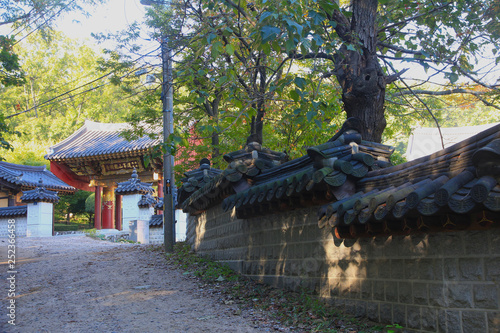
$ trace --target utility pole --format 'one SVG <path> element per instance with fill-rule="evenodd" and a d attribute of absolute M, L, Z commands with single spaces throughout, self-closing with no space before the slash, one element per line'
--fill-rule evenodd
<path fill-rule="evenodd" d="M 167 38 L 163 36 L 161 42 L 162 66 L 163 71 L 162 90 L 162 100 L 163 108 L 162 112 L 163 118 L 163 141 L 165 150 L 163 155 L 164 203 L 163 221 L 164 229 L 164 242 L 165 252 L 169 253 L 173 252 L 173 247 L 175 243 L 175 209 L 174 204 L 175 182 L 173 170 L 174 162 L 174 158 L 169 147 L 165 146 L 169 142 L 170 136 L 173 132 L 173 98 L 172 75 L 172 70 L 171 51 L 168 47 Z"/>
<path fill-rule="evenodd" d="M 171 149 L 167 145 L 169 142 L 170 134 L 173 134 L 173 96 L 172 73 L 172 59 L 171 50 L 168 46 L 168 39 L 164 36 L 161 40 L 162 74 L 162 92 L 161 96 L 162 104 L 163 128 L 163 142 L 165 151 L 163 155 L 163 178 L 164 184 L 163 188 L 164 194 L 163 226 L 164 230 L 164 248 L 166 253 L 172 253 L 175 242 L 175 214 L 174 195 L 176 191 L 173 169 L 174 163 L 174 158 L 171 153 Z M 140 3 L 146 6 L 160 5 L 164 5 L 168 3 L 163 1 L 145 0 L 140 0 Z"/>

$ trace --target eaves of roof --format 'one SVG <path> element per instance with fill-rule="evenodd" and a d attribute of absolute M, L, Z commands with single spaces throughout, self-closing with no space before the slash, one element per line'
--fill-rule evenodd
<path fill-rule="evenodd" d="M 161 227 L 163 224 L 163 214 L 158 214 L 156 215 L 152 215 L 152 216 L 149 222 L 149 226 L 152 227 Z"/>
<path fill-rule="evenodd" d="M 76 188 L 72 187 L 61 180 L 43 166 L 31 166 L 21 165 L 4 162 L 0 162 L 0 178 L 14 185 L 21 187 L 22 190 L 31 189 L 37 187 L 40 180 L 41 179 L 45 187 L 50 190 L 67 192 L 72 193 L 76 192 Z"/>
<path fill-rule="evenodd" d="M 356 237 L 384 233 L 388 234 L 400 232 L 457 229 L 474 226 L 480 228 L 500 220 L 500 124 L 477 135 L 436 153 L 404 164 L 382 170 L 370 172 L 362 179 L 357 182 L 356 187 L 359 192 L 354 196 L 322 206 L 318 213 L 318 226 L 323 227 L 333 227 L 338 237 Z"/>
<path fill-rule="evenodd" d="M 199 188 L 179 204 L 185 211 L 195 215 L 221 202 L 225 212 L 234 208 L 238 218 L 246 218 L 309 206 L 318 206 L 318 227 L 323 228 L 333 228 L 337 237 L 355 237 L 419 231 L 457 229 L 469 227 L 474 220 L 475 227 L 485 227 L 494 222 L 500 221 L 500 124 L 450 147 L 425 157 L 393 167 L 387 161 L 393 151 L 392 147 L 365 141 L 353 130 L 347 130 L 325 144 L 310 148 L 307 155 L 295 160 L 261 169 L 253 173 L 258 163 L 254 155 L 252 161 L 232 159 L 229 167 Z"/>
<path fill-rule="evenodd" d="M 24 205 L 23 206 L 19 206 L 5 207 L 0 208 L 0 217 L 4 218 L 7 217 L 17 217 L 26 216 L 27 214 L 27 207 L 28 206 Z"/>
<path fill-rule="evenodd" d="M 21 197 L 21 201 L 25 203 L 40 202 L 44 202 L 55 203 L 59 202 L 59 197 L 56 192 L 51 191 L 46 189 L 42 186 L 40 186 L 32 190 L 26 191 L 25 191 Z"/>
<path fill-rule="evenodd" d="M 238 217 L 245 218 L 268 213 L 278 207 L 289 209 L 327 202 L 324 198 L 331 200 L 334 195 L 341 197 L 350 193 L 349 186 L 353 179 L 358 179 L 364 176 L 370 170 L 388 165 L 387 159 L 393 151 L 392 147 L 373 143 L 362 140 L 360 135 L 355 130 L 347 130 L 335 140 L 309 149 L 307 155 L 294 160 L 282 163 L 285 159 L 280 153 L 272 152 L 271 156 L 279 156 L 275 161 L 271 159 L 267 155 L 262 155 L 263 150 L 257 151 L 251 147 L 230 155 L 228 168 L 193 193 L 186 199 L 179 202 L 184 211 L 193 214 L 199 213 L 223 201 L 222 206 L 226 211 L 235 207 Z M 338 192 L 330 191 L 330 187 L 341 188 Z"/>
<path fill-rule="evenodd" d="M 109 124 L 86 121 L 84 126 L 78 130 L 66 139 L 48 149 L 49 153 L 45 157 L 46 159 L 56 161 L 75 159 L 100 159 L 115 155 L 136 156 L 142 154 L 149 149 L 161 143 L 161 138 L 153 139 L 146 135 L 135 140 L 128 141 L 119 134 L 129 126 L 126 124 Z M 151 128 L 147 130 L 147 134 L 157 134 L 161 133 L 161 128 Z"/>

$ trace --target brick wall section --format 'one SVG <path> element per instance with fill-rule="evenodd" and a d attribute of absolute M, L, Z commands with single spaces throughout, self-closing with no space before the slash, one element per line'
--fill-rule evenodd
<path fill-rule="evenodd" d="M 27 231 L 27 220 L 26 216 L 22 216 L 18 217 L 0 218 L 0 238 L 4 238 L 9 237 L 8 221 L 11 220 L 15 220 L 15 233 L 16 237 L 26 237 Z"/>
<path fill-rule="evenodd" d="M 149 243 L 157 245 L 165 243 L 164 242 L 164 235 L 163 228 L 162 226 L 156 227 L 158 226 L 151 227 L 153 226 L 150 226 L 149 231 Z"/>
<path fill-rule="evenodd" d="M 384 323 L 397 323 L 414 331 L 458 333 L 481 332 L 500 332 L 500 229 L 370 238 L 355 240 L 337 240 L 329 230 L 319 229 L 317 225 L 316 208 L 293 211 L 246 220 L 238 220 L 233 212 L 224 213 L 218 206 L 200 215 L 188 217 L 187 240 L 198 253 L 228 264 L 234 269 L 248 276 L 279 287 L 294 288 L 303 286 L 313 290 L 350 313 Z"/>

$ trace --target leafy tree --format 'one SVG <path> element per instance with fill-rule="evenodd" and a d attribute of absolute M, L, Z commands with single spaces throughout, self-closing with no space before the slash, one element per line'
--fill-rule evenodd
<path fill-rule="evenodd" d="M 406 0 L 395 2 L 385 0 L 319 1 L 283 1 L 279 0 L 231 1 L 200 0 L 196 1 L 175 1 L 163 6 L 161 1 L 149 11 L 149 27 L 155 30 L 154 39 L 167 38 L 169 47 L 176 51 L 175 63 L 174 99 L 176 124 L 186 136 L 197 136 L 205 142 L 195 148 L 200 152 L 216 154 L 240 148 L 249 128 L 272 149 L 284 149 L 295 156 L 307 146 L 320 142 L 331 136 L 343 119 L 354 116 L 363 120 L 366 140 L 380 141 L 408 134 L 415 118 L 422 122 L 442 124 L 446 117 L 440 110 L 450 101 L 446 96 L 467 96 L 484 105 L 480 110 L 494 115 L 487 119 L 495 119 L 499 105 L 499 87 L 495 70 L 500 58 L 497 52 L 499 41 L 499 1 L 421 1 L 417 3 Z M 137 106 L 148 102 L 145 113 L 136 107 L 131 118 L 136 122 L 159 123 L 161 106 L 159 100 L 161 85 L 156 85 L 155 98 L 138 98 Z M 417 65 L 427 74 L 427 79 L 404 76 L 412 72 Z M 129 42 L 140 35 L 136 25 L 122 41 Z M 156 66 L 156 76 L 161 79 L 161 73 Z M 391 125 L 383 137 L 388 121 Z"/>
<path fill-rule="evenodd" d="M 89 225 L 92 225 L 95 212 L 95 193 L 92 193 L 86 198 L 85 203 L 85 212 L 88 218 Z"/>
<path fill-rule="evenodd" d="M 187 136 L 195 135 L 206 143 L 191 148 L 203 154 L 208 153 L 216 160 L 221 151 L 225 152 L 241 148 L 245 138 L 252 134 L 251 139 L 261 142 L 266 140 L 266 145 L 287 151 L 293 155 L 303 150 L 306 143 L 310 145 L 329 138 L 343 118 L 339 113 L 339 97 L 326 78 L 318 84 L 305 65 L 298 74 L 290 69 L 299 65 L 275 49 L 276 44 L 270 45 L 263 43 L 253 17 L 238 15 L 233 7 L 205 1 L 176 3 L 169 7 L 157 6 L 150 10 L 148 24 L 154 31 L 153 37 L 158 39 L 167 38 L 170 47 L 176 51 L 174 76 L 175 119 L 177 127 L 182 128 Z M 135 108 L 129 120 L 135 123 L 157 123 L 161 113 L 151 111 L 161 109 L 161 105 L 145 104 L 146 98 L 142 95 L 136 103 L 144 108 Z M 139 34 L 133 30 L 122 41 L 128 43 Z M 314 91 L 307 91 L 307 82 L 314 87 Z"/>
<path fill-rule="evenodd" d="M 52 42 L 47 42 L 40 33 L 35 33 L 26 38 L 26 42 L 16 46 L 16 51 L 21 57 L 27 80 L 19 86 L 0 87 L 0 115 L 7 118 L 8 129 L 13 129 L 23 134 L 19 137 L 8 133 L 5 137 L 6 141 L 11 142 L 15 151 L 7 151 L 1 155 L 10 162 L 34 165 L 42 165 L 48 163 L 42 158 L 46 153 L 46 148 L 69 136 L 87 120 L 107 122 L 121 122 L 128 108 L 128 100 L 122 91 L 109 83 L 112 72 L 103 74 L 98 71 L 100 56 L 92 49 L 57 32 L 52 32 Z"/>
<path fill-rule="evenodd" d="M 348 3 L 329 1 L 283 1 L 271 6 L 265 1 L 252 3 L 252 7 L 260 8 L 258 23 L 263 42 L 278 43 L 282 50 L 292 59 L 314 59 L 324 66 L 317 72 L 320 77 L 335 76 L 342 89 L 343 107 L 348 117 L 354 116 L 361 119 L 366 129 L 365 138 L 380 142 L 386 125 L 385 112 L 387 86 L 399 81 L 391 98 L 399 97 L 396 103 L 403 102 L 412 106 L 415 102 L 420 103 L 430 112 L 420 95 L 472 94 L 489 106 L 499 108 L 499 81 L 493 82 L 487 76 L 500 61 L 498 53 L 500 38 L 500 4 L 498 0 L 488 1 L 421 1 L 353 0 Z M 403 78 L 405 69 L 397 70 L 408 63 L 414 63 L 422 67 L 429 75 L 429 81 L 439 73 L 450 81 L 442 90 L 421 89 L 421 81 L 414 84 Z M 249 15 L 247 2 L 241 1 L 233 6 L 243 15 Z M 460 86 L 463 78 L 486 89 L 482 91 Z M 404 96 L 414 96 L 413 100 L 402 98 Z"/>
<path fill-rule="evenodd" d="M 86 201 L 88 197 L 92 194 L 92 192 L 84 191 L 79 190 L 72 195 L 68 195 L 62 196 L 59 202 L 55 206 L 55 210 L 56 218 L 62 219 L 66 219 L 66 224 L 70 224 L 71 214 L 73 214 L 73 216 L 86 214 Z"/>
<path fill-rule="evenodd" d="M 0 2 L 0 26 L 5 26 L 12 29 L 10 34 L 4 35 L 0 35 L 0 81 L 4 86 L 21 84 L 24 80 L 19 57 L 14 50 L 14 46 L 19 42 L 15 40 L 22 34 L 27 35 L 34 31 L 39 30 L 43 32 L 47 31 L 56 18 L 66 13 L 77 11 L 83 11 L 83 4 L 90 4 L 92 5 L 103 2 L 103 0 L 81 0 L 77 1 L 71 0 L 6 0 Z"/>

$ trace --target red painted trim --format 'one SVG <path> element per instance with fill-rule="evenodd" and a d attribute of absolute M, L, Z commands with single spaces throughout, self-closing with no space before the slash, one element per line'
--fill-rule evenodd
<path fill-rule="evenodd" d="M 94 223 L 94 227 L 99 230 L 101 229 L 101 223 L 102 203 L 101 191 L 102 187 L 100 186 L 96 186 L 95 189 L 95 206 Z"/>
<path fill-rule="evenodd" d="M 102 228 L 105 229 L 113 229 L 113 210 L 114 208 L 113 201 L 104 201 L 103 203 L 102 218 Z"/>
<path fill-rule="evenodd" d="M 116 201 L 115 208 L 115 212 L 116 220 L 115 222 L 117 231 L 118 230 L 123 230 L 122 225 L 122 195 L 116 195 L 115 198 L 115 203 Z"/>
<path fill-rule="evenodd" d="M 86 177 L 76 175 L 70 168 L 63 164 L 60 164 L 54 161 L 50 161 L 50 171 L 60 179 L 69 185 L 70 185 L 81 190 L 90 191 L 95 191 L 95 188 L 89 186 L 90 179 L 87 175 Z"/>

